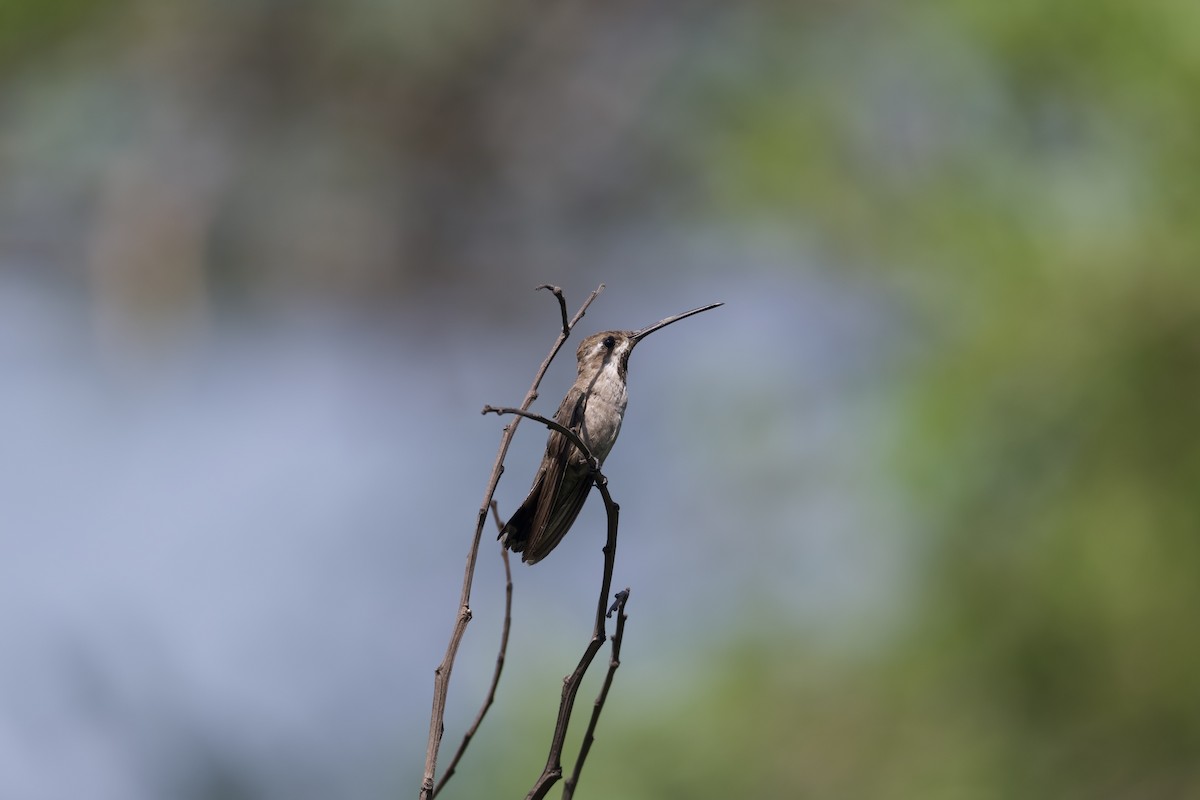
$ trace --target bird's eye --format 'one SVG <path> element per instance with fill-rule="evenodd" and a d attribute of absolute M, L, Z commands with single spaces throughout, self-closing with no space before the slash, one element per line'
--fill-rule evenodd
<path fill-rule="evenodd" d="M 611 349 L 615 346 L 616 341 L 615 337 L 611 336 L 606 336 L 603 340 L 603 344 L 606 348 Z"/>

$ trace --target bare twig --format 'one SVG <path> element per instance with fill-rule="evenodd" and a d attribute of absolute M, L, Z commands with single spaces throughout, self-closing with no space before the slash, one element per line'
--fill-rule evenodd
<path fill-rule="evenodd" d="M 610 662 L 600 691 L 594 704 L 591 717 L 581 745 L 579 753 L 571 775 L 564 783 L 563 800 L 570 800 L 578 783 L 582 769 L 594 740 L 594 734 L 616 671 L 620 665 L 620 652 L 626 619 L 625 608 L 631 590 L 627 588 L 616 593 L 616 599 L 606 614 L 609 618 L 615 612 L 617 616 L 616 628 L 612 638 Z"/>
<path fill-rule="evenodd" d="M 569 336 L 572 325 L 568 320 L 565 298 L 561 288 L 550 284 L 545 284 L 535 287 L 535 291 L 544 289 L 552 292 L 558 300 L 562 317 L 563 332 L 564 336 Z M 603 288 L 603 283 L 600 287 Z"/>
<path fill-rule="evenodd" d="M 482 410 L 482 414 L 494 413 L 498 415 L 511 414 L 535 421 L 565 436 L 574 446 L 580 450 L 586 461 L 591 462 L 594 476 L 599 475 L 599 469 L 589 449 L 578 434 L 554 420 L 548 418 L 538 414 L 511 407 L 493 407 L 489 405 L 485 405 Z"/>
<path fill-rule="evenodd" d="M 444 658 L 435 670 L 434 691 L 424 772 L 420 793 L 420 800 L 432 800 L 438 753 L 444 730 L 444 715 L 450 677 L 459 646 L 471 617 L 470 596 L 481 537 L 488 510 L 503 469 L 503 462 L 519 421 L 515 420 L 504 428 L 498 452 L 477 518 L 476 526 L 466 562 L 459 607 Z M 587 309 L 605 286 L 601 283 L 581 305 L 574 318 L 567 322 L 539 369 L 520 408 L 527 409 L 536 396 L 538 387 L 550 363 L 557 354 L 574 326 L 584 315 Z M 555 293 L 559 299 L 561 309 L 566 307 L 560 290 Z"/>
<path fill-rule="evenodd" d="M 506 652 L 511 626 L 511 614 L 513 591 L 512 575 L 507 547 L 500 546 L 500 552 L 504 567 L 506 581 L 505 590 L 505 607 L 500 644 L 492 681 L 486 696 L 472 724 L 464 735 L 463 739 L 444 773 L 437 783 L 431 797 L 436 797 L 453 774 L 493 702 L 506 658 Z M 497 504 L 494 499 L 490 504 L 493 518 L 499 531 L 504 527 L 498 513 Z"/>
<path fill-rule="evenodd" d="M 595 481 L 603 499 L 608 519 L 606 543 L 604 549 L 604 568 L 593 634 L 574 672 L 565 679 L 556 725 L 546 766 L 527 796 L 526 800 L 541 800 L 562 776 L 561 757 L 567 730 L 580 682 L 606 638 L 605 622 L 608 598 L 615 561 L 619 515 L 619 507 L 612 499 L 607 486 L 607 481 L 598 469 L 594 469 Z M 578 781 L 578 768 L 571 778 Z"/>

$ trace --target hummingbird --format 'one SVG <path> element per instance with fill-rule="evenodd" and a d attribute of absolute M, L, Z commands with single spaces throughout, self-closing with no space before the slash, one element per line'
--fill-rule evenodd
<path fill-rule="evenodd" d="M 637 331 L 603 331 L 584 338 L 577 351 L 577 377 L 555 414 L 555 422 L 577 434 L 600 466 L 612 450 L 620 430 L 627 404 L 627 372 L 629 356 L 635 346 L 649 334 L 685 318 L 724 305 L 718 302 L 672 316 Z M 498 537 L 508 549 L 522 554 L 522 561 L 531 564 L 540 561 L 558 545 L 575 521 L 594 482 L 592 467 L 582 452 L 561 433 L 553 430 L 549 435 L 544 455 L 528 495 L 503 528 Z"/>

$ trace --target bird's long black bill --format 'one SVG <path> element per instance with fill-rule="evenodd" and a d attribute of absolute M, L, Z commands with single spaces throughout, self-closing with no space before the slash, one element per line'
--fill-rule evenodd
<path fill-rule="evenodd" d="M 724 302 L 718 302 L 690 310 L 664 319 L 647 327 L 633 333 L 631 337 L 634 344 L 649 334 L 675 322 L 702 312 L 722 306 Z"/>

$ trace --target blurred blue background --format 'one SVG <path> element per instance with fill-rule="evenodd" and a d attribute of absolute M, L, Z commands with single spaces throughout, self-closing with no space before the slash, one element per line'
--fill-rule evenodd
<path fill-rule="evenodd" d="M 631 362 L 629 414 L 606 471 L 623 516 L 615 585 L 632 587 L 624 659 L 579 791 L 593 797 L 1175 798 L 1200 794 L 1200 654 L 1192 620 L 1200 602 L 1200 281 L 1196 222 L 1200 181 L 1200 13 L 1179 2 L 949 3 L 567 3 L 498 8 L 473 0 L 433 3 L 6 0 L 0 22 L 0 797 L 19 798 L 381 798 L 417 793 L 434 675 L 454 621 L 464 558 L 503 423 L 480 407 L 518 404 L 560 324 L 546 281 L 564 287 L 572 313 L 599 282 L 607 285 L 579 329 L 635 328 L 709 301 L 728 305 L 659 333 Z M 499 698 L 445 797 L 522 796 L 542 769 L 561 685 L 588 640 L 604 535 L 603 506 L 594 498 L 565 542 L 537 568 L 515 564 L 514 630 Z M 471 622 L 451 686 L 443 767 L 487 688 L 500 630 L 504 573 L 489 534 L 481 554 Z M 524 498 L 546 435 L 529 422 L 518 432 L 497 497 L 503 514 Z M 572 380 L 574 339 L 550 371 L 535 409 L 550 414 Z M 579 694 L 584 709 L 597 689 L 599 668 Z"/>

